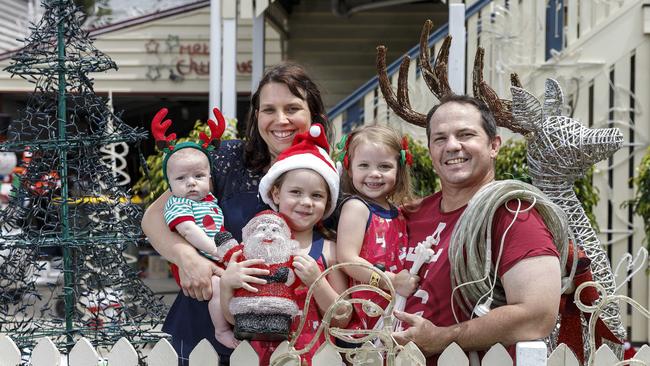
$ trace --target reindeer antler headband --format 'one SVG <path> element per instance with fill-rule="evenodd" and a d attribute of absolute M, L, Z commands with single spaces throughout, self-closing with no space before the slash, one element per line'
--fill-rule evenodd
<path fill-rule="evenodd" d="M 386 69 L 386 47 L 381 45 L 377 47 L 377 57 L 376 62 L 380 89 L 389 107 L 401 118 L 407 122 L 420 127 L 427 127 L 426 115 L 415 111 L 411 107 L 408 92 L 408 70 L 410 62 L 410 57 L 404 56 L 399 69 L 397 95 L 393 90 Z M 428 38 L 433 25 L 428 19 L 423 26 L 420 37 L 420 45 L 419 61 L 423 78 L 434 96 L 439 100 L 454 93 L 448 83 L 448 61 L 451 42 L 451 35 L 445 38 L 436 58 L 433 68 L 430 62 L 430 51 L 428 45 Z M 525 130 L 513 122 L 511 106 L 511 101 L 499 99 L 496 93 L 483 79 L 483 60 L 484 50 L 480 46 L 476 53 L 473 72 L 473 89 L 474 97 L 485 103 L 493 113 L 498 125 L 523 134 Z M 513 86 L 521 86 L 517 74 L 511 74 L 511 81 Z"/>
<path fill-rule="evenodd" d="M 215 107 L 213 113 L 217 120 L 208 119 L 208 125 L 210 129 L 210 137 L 201 131 L 199 136 L 201 143 L 193 142 L 183 142 L 176 145 L 176 133 L 165 135 L 167 130 L 173 122 L 169 119 L 164 119 L 169 111 L 165 108 L 160 109 L 152 119 L 151 126 L 152 133 L 155 139 L 157 147 L 164 152 L 164 156 L 162 164 L 163 176 L 167 182 L 167 163 L 171 155 L 178 151 L 187 148 L 191 148 L 196 149 L 202 152 L 207 156 L 211 167 L 212 163 L 212 159 L 209 152 L 219 146 L 220 138 L 225 130 L 226 125 L 225 120 L 219 109 Z"/>

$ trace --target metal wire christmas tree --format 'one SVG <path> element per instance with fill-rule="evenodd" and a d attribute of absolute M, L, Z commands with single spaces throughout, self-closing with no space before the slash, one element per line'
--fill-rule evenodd
<path fill-rule="evenodd" d="M 5 70 L 35 83 L 35 89 L 20 117 L 9 126 L 8 141 L 0 146 L 0 150 L 17 152 L 28 151 L 32 159 L 23 163 L 19 186 L 15 189 L 8 207 L 0 213 L 3 234 L 0 240 L 0 332 L 8 334 L 21 349 L 29 351 L 38 337 L 49 336 L 60 349 L 70 348 L 79 337 L 86 337 L 96 346 L 111 345 L 124 336 L 133 344 L 157 341 L 163 333 L 155 331 L 166 313 L 166 308 L 143 283 L 125 259 L 122 251 L 130 244 L 135 244 L 141 236 L 140 223 L 141 211 L 133 204 L 125 191 L 117 185 L 111 169 L 102 163 L 101 147 L 115 143 L 133 144 L 146 137 L 145 131 L 127 126 L 108 108 L 106 101 L 95 94 L 89 73 L 118 68 L 112 60 L 94 47 L 86 31 L 80 29 L 84 16 L 71 0 L 44 1 L 44 16 L 26 40 L 26 46 L 13 57 L 13 63 Z M 46 252 L 59 252 L 63 260 L 51 262 L 61 271 L 63 278 L 45 278 L 44 267 L 50 263 L 41 261 Z"/>

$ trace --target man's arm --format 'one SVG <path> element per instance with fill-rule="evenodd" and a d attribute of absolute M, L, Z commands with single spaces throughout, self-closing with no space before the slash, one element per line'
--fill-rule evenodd
<path fill-rule="evenodd" d="M 162 256 L 179 267 L 179 276 L 184 294 L 198 300 L 207 300 L 211 298 L 212 292 L 210 277 L 215 273 L 219 274 L 219 268 L 211 261 L 199 254 L 195 248 L 179 235 L 170 230 L 164 220 L 163 211 L 164 205 L 171 194 L 168 190 L 149 206 L 142 219 L 142 229 L 152 245 Z"/>
<path fill-rule="evenodd" d="M 401 345 L 413 340 L 427 356 L 442 352 L 453 341 L 466 351 L 487 349 L 498 342 L 506 346 L 511 345 L 519 341 L 539 339 L 548 336 L 555 324 L 559 306 L 561 283 L 560 279 L 561 275 L 558 258 L 551 256 L 540 256 L 525 259 L 516 264 L 501 277 L 508 304 L 491 310 L 488 314 L 450 327 L 438 327 L 422 317 L 396 311 L 397 318 L 411 325 L 410 329 L 394 333 L 395 338 Z"/>

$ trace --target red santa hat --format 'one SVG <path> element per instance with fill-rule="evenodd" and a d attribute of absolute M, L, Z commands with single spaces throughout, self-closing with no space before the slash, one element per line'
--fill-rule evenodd
<path fill-rule="evenodd" d="M 309 131 L 296 135 L 291 146 L 285 150 L 280 154 L 275 162 L 261 180 L 259 186 L 259 192 L 264 202 L 277 211 L 278 209 L 271 196 L 271 190 L 276 179 L 286 172 L 291 170 L 300 169 L 309 169 L 313 170 L 321 175 L 329 187 L 330 201 L 330 206 L 328 211 L 324 213 L 324 218 L 328 217 L 335 209 L 338 198 L 340 179 L 336 169 L 335 165 L 329 155 L 329 147 L 323 126 L 319 124 L 313 124 Z"/>

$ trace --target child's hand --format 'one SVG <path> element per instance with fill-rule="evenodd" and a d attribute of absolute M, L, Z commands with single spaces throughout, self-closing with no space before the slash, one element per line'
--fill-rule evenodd
<path fill-rule="evenodd" d="M 293 264 L 294 272 L 307 287 L 310 287 L 316 280 L 321 273 L 320 269 L 318 265 L 314 259 L 308 255 L 296 255 L 294 257 Z"/>
<path fill-rule="evenodd" d="M 266 284 L 266 280 L 255 277 L 257 275 L 268 275 L 269 271 L 265 269 L 255 268 L 250 268 L 250 266 L 264 263 L 263 259 L 251 259 L 240 262 L 237 262 L 238 257 L 243 253 L 241 251 L 237 251 L 232 255 L 231 259 L 221 277 L 220 287 L 222 291 L 231 291 L 238 288 L 243 288 L 254 293 L 258 291 L 255 287 L 251 286 L 250 283 L 257 284 Z"/>
<path fill-rule="evenodd" d="M 420 278 L 416 275 L 412 275 L 405 269 L 394 275 L 392 282 L 395 289 L 398 294 L 404 297 L 407 297 L 414 293 L 418 286 Z"/>

